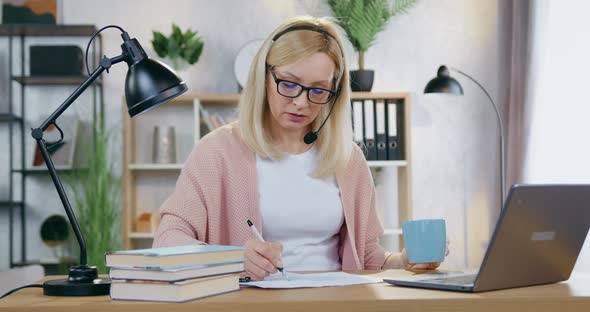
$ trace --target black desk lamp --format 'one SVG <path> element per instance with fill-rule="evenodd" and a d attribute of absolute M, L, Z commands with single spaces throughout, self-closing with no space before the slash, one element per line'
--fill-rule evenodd
<path fill-rule="evenodd" d="M 463 90 L 460 84 L 454 78 L 450 77 L 449 70 L 446 66 L 443 65 L 438 68 L 437 76 L 428 82 L 423 93 L 445 93 L 463 95 Z M 500 139 L 500 153 L 501 183 L 501 198 L 500 205 L 503 206 L 505 195 L 505 159 L 504 152 L 505 148 L 504 141 L 504 133 L 502 121 L 498 108 L 492 99 L 490 95 L 482 85 L 469 75 L 455 68 L 450 67 L 452 70 L 461 74 L 468 78 L 481 88 L 491 103 L 496 114 L 498 124 Z"/>
<path fill-rule="evenodd" d="M 93 40 L 101 31 L 107 28 L 118 28 L 122 33 L 122 54 L 112 58 L 103 56 L 99 65 L 73 93 L 37 128 L 32 129 L 31 135 L 36 140 L 74 232 L 80 247 L 80 264 L 70 268 L 68 278 L 48 281 L 43 284 L 43 291 L 45 295 L 54 296 L 82 296 L 105 295 L 109 294 L 110 288 L 110 279 L 99 279 L 96 267 L 87 265 L 87 250 L 85 241 L 75 216 L 48 152 L 46 143 L 43 137 L 44 132 L 50 125 L 54 125 L 59 131 L 61 136 L 60 143 L 63 139 L 63 133 L 56 123 L 59 117 L 104 71 L 108 71 L 111 66 L 124 61 L 129 67 L 126 78 L 125 94 L 129 115 L 132 117 L 156 107 L 174 98 L 187 90 L 187 86 L 169 67 L 149 58 L 137 40 L 131 38 L 121 27 L 109 25 L 96 32 L 88 43 L 88 48 Z M 86 56 L 89 52 L 87 47 Z"/>

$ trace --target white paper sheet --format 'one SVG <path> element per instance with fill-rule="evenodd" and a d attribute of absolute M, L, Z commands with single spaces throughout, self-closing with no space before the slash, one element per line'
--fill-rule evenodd
<path fill-rule="evenodd" d="M 267 277 L 262 281 L 257 281 L 245 283 L 241 283 L 242 286 L 251 286 L 263 288 L 293 288 L 316 287 L 341 286 L 361 284 L 365 284 L 382 282 L 383 279 L 351 274 L 343 272 L 311 273 L 305 274 L 301 274 L 289 272 L 288 274 L 289 280 L 286 280 L 284 276 L 278 272 Z"/>

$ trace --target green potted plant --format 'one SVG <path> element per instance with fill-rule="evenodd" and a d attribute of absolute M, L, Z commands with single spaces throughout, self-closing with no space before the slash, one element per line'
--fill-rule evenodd
<path fill-rule="evenodd" d="M 157 31 L 153 31 L 152 45 L 156 53 L 159 57 L 163 58 L 176 70 L 182 70 L 197 62 L 203 50 L 204 44 L 202 40 L 197 33 L 188 28 L 184 33 L 176 24 L 172 24 L 172 33 L 168 37 Z"/>
<path fill-rule="evenodd" d="M 375 40 L 377 34 L 383 30 L 390 18 L 399 14 L 404 13 L 415 4 L 416 0 L 395 0 L 392 5 L 386 0 L 328 0 L 328 3 L 338 23 L 344 30 L 355 51 L 358 53 L 358 70 L 350 71 L 351 87 L 353 91 L 370 91 L 372 87 L 374 74 L 374 70 L 366 70 L 364 64 L 364 57 L 365 53 Z"/>
<path fill-rule="evenodd" d="M 97 266 L 99 273 L 108 273 L 104 264 L 104 256 L 106 252 L 121 249 L 121 237 L 122 229 L 120 221 L 121 217 L 121 208 L 120 204 L 121 186 L 120 179 L 113 175 L 113 167 L 109 160 L 107 149 L 109 141 L 109 136 L 102 121 L 93 130 L 92 140 L 84 145 L 84 153 L 87 157 L 80 169 L 76 170 L 69 181 L 74 195 L 75 208 L 77 208 L 77 218 L 87 246 L 87 262 Z"/>

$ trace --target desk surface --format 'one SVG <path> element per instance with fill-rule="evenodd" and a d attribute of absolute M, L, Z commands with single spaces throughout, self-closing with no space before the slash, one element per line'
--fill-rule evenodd
<path fill-rule="evenodd" d="M 399 287 L 384 283 L 336 287 L 270 290 L 243 287 L 240 291 L 184 303 L 165 303 L 130 301 L 112 301 L 109 296 L 87 297 L 50 297 L 42 295 L 42 290 L 38 288 L 24 289 L 0 300 L 0 311 L 41 311 L 45 312 L 56 311 L 140 311 L 144 312 L 157 311 L 255 311 L 259 312 L 270 311 L 369 311 L 473 311 L 590 311 L 590 276 L 574 274 L 567 282 L 545 285 L 479 293 L 475 294 Z M 398 277 L 411 273 L 399 270 L 374 271 L 350 272 L 383 277 Z"/>

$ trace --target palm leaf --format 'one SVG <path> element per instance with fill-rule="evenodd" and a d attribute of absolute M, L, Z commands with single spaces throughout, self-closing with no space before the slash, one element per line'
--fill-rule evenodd
<path fill-rule="evenodd" d="M 391 10 L 391 16 L 395 16 L 399 14 L 402 14 L 407 13 L 409 8 L 413 6 L 416 2 L 416 0 L 398 0 L 396 1 L 395 1 L 393 6 Z"/>
<path fill-rule="evenodd" d="M 383 30 L 391 17 L 399 14 L 406 13 L 408 9 L 416 3 L 416 0 L 397 0 L 390 6 L 388 0 L 328 0 L 328 3 L 339 25 L 345 32 L 355 51 L 359 52 L 359 68 L 362 69 L 364 64 L 363 55 L 374 42 L 377 34 Z"/>

